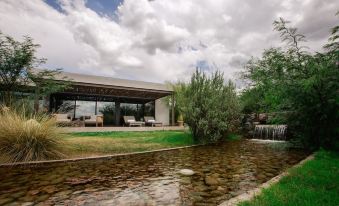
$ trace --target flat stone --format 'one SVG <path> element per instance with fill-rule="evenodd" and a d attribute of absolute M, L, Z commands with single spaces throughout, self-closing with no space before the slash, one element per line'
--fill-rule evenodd
<path fill-rule="evenodd" d="M 12 202 L 13 201 L 15 200 L 12 198 L 3 198 L 5 199 L 0 199 L 0 205 L 4 205 Z"/>
<path fill-rule="evenodd" d="M 192 170 L 188 169 L 182 169 L 178 172 L 181 174 L 187 176 L 191 176 L 195 174 L 196 173 Z"/>
<path fill-rule="evenodd" d="M 219 184 L 218 180 L 214 177 L 210 176 L 206 176 L 205 179 L 205 184 L 210 185 L 218 185 Z"/>
<path fill-rule="evenodd" d="M 40 194 L 40 190 L 31 190 L 27 193 L 30 195 L 34 195 L 33 196 L 38 194 L 39 192 Z"/>
<path fill-rule="evenodd" d="M 26 202 L 22 204 L 20 205 L 22 206 L 29 206 L 34 205 L 34 202 Z"/>

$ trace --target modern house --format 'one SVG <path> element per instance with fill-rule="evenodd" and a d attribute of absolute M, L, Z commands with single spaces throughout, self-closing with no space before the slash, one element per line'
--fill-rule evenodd
<path fill-rule="evenodd" d="M 136 120 L 141 120 L 145 116 L 153 116 L 156 120 L 161 122 L 165 125 L 174 125 L 173 120 L 170 124 L 170 110 L 166 103 L 165 98 L 173 98 L 173 90 L 163 84 L 139 81 L 130 80 L 107 77 L 88 75 L 75 73 L 63 72 L 55 77 L 57 81 L 64 81 L 65 75 L 71 82 L 71 86 L 64 91 L 52 94 L 44 99 L 45 108 L 54 113 L 67 113 L 72 119 L 76 119 L 86 115 L 95 115 L 100 114 L 104 116 L 104 126 L 118 126 L 123 124 L 123 116 L 135 116 Z"/>

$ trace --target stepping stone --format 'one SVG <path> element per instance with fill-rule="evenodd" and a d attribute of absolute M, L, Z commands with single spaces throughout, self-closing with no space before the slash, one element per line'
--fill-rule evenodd
<path fill-rule="evenodd" d="M 181 174 L 187 176 L 191 176 L 196 173 L 192 170 L 188 169 L 182 169 L 178 172 Z"/>

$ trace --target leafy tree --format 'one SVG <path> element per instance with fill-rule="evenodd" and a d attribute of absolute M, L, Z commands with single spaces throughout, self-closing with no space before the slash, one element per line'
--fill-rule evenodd
<path fill-rule="evenodd" d="M 290 113 L 288 122 L 291 129 L 294 133 L 294 136 L 300 139 L 308 148 L 316 148 L 320 147 L 333 148 L 338 147 L 338 129 L 337 125 L 339 114 L 339 80 L 338 57 L 338 44 L 336 41 L 338 38 L 338 27 L 334 27 L 329 43 L 324 47 L 328 50 L 323 53 L 312 54 L 308 52 L 306 47 L 302 46 L 302 42 L 306 40 L 302 34 L 299 34 L 296 28 L 292 28 L 287 26 L 289 22 L 281 19 L 273 23 L 275 30 L 281 33 L 282 41 L 287 42 L 287 49 L 277 48 L 272 48 L 265 51 L 260 59 L 251 59 L 246 66 L 242 77 L 250 80 L 252 84 L 250 89 L 245 92 L 242 98 L 247 108 L 251 108 L 246 103 L 253 103 L 258 97 L 259 93 L 261 100 L 257 108 L 250 109 L 272 112 L 273 111 L 287 111 Z"/>
<path fill-rule="evenodd" d="M 0 33 L 0 90 L 3 103 L 8 106 L 12 104 L 13 93 L 16 92 L 25 90 L 29 92 L 29 88 L 34 87 L 35 93 L 35 110 L 38 111 L 38 101 L 40 97 L 66 88 L 68 83 L 55 82 L 55 76 L 60 74 L 61 70 L 60 69 L 54 70 L 42 70 L 38 71 L 33 69 L 39 66 L 47 60 L 42 58 L 38 58 L 35 56 L 36 50 L 40 45 L 33 43 L 33 39 L 27 36 L 25 36 L 22 42 L 16 40 L 10 36 Z"/>
<path fill-rule="evenodd" d="M 30 70 L 27 75 L 30 81 L 34 83 L 34 109 L 36 112 L 39 111 L 39 99 L 43 97 L 46 97 L 53 93 L 64 90 L 68 88 L 69 88 L 70 84 L 67 77 L 61 75 L 62 70 L 60 69 L 57 69 L 53 70 Z M 57 82 L 56 77 L 57 76 L 61 76 L 61 77 Z M 60 82 L 60 80 L 61 79 L 64 81 Z"/>
<path fill-rule="evenodd" d="M 192 75 L 191 80 L 188 84 L 181 84 L 180 89 L 180 94 L 177 94 L 180 106 L 180 110 L 183 114 L 185 118 L 185 122 L 189 125 L 195 141 L 198 142 L 203 143 L 220 141 L 229 131 L 235 130 L 239 120 L 239 105 L 234 85 L 230 82 L 226 86 L 224 81 L 223 74 L 217 71 L 210 76 L 207 75 L 203 72 L 196 70 L 196 72 Z"/>
<path fill-rule="evenodd" d="M 179 81 L 174 83 L 170 82 L 166 82 L 167 86 L 172 88 L 174 92 L 174 102 L 171 101 L 173 101 L 172 96 L 169 96 L 165 97 L 165 100 L 170 109 L 171 107 L 172 109 L 172 104 L 174 104 L 174 115 L 175 120 L 179 121 L 179 118 L 183 118 L 184 120 L 182 109 L 185 103 L 184 102 L 184 98 L 186 98 L 182 95 L 184 95 L 183 91 L 186 87 L 187 85 L 186 83 L 182 81 Z M 172 115 L 170 115 L 170 118 L 172 118 Z"/>

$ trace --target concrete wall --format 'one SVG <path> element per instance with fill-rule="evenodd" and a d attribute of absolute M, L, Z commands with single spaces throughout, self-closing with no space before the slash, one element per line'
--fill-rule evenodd
<path fill-rule="evenodd" d="M 156 121 L 162 122 L 164 126 L 165 125 L 169 125 L 170 124 L 169 119 L 170 112 L 170 108 L 167 106 L 164 98 L 160 98 L 160 99 L 155 100 L 155 117 Z"/>

